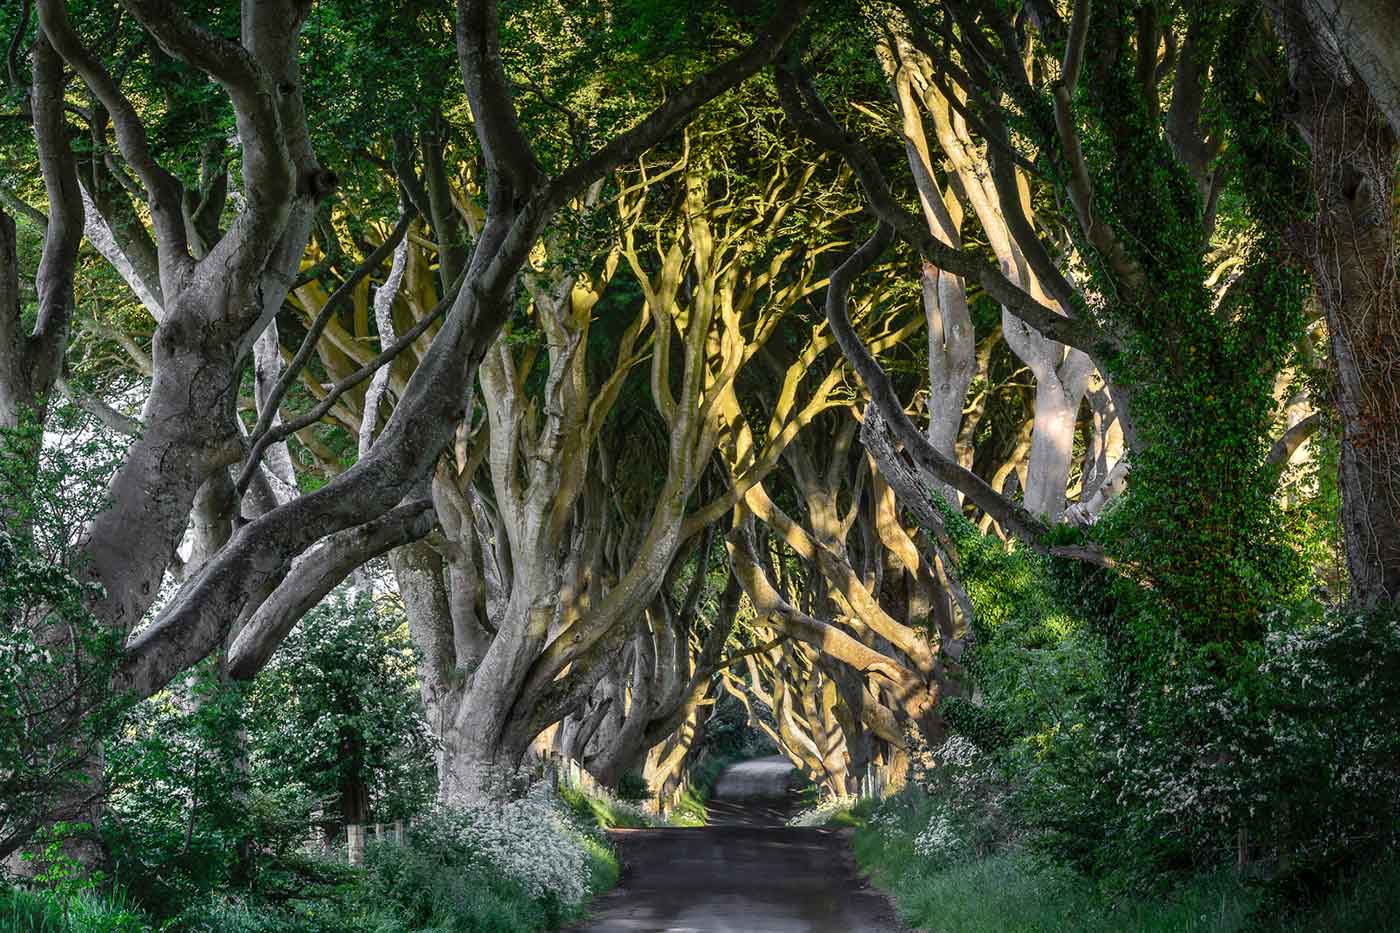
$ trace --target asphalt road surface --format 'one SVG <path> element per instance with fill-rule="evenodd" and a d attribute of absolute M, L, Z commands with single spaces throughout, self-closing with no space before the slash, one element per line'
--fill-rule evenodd
<path fill-rule="evenodd" d="M 705 827 L 615 831 L 613 837 L 624 865 L 621 885 L 593 903 L 591 919 L 570 929 L 578 933 L 836 933 L 894 933 L 902 929 L 885 899 L 857 877 L 846 839 L 838 830 L 793 828 L 783 825 L 791 804 L 788 782 L 793 769 L 784 758 L 743 762 L 722 773 L 710 804 L 711 824 Z"/>

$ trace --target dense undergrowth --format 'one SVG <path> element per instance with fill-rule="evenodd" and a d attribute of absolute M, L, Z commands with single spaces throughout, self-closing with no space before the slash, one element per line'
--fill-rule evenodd
<path fill-rule="evenodd" d="M 950 517 L 975 615 L 976 645 L 966 658 L 976 697 L 945 702 L 952 738 L 932 749 L 911 733 L 910 784 L 884 804 L 855 806 L 857 857 L 910 921 L 932 930 L 1374 930 L 1400 928 L 1396 826 L 1400 818 L 1400 738 L 1392 727 L 1400 699 L 1400 629 L 1393 609 L 1353 610 L 1307 596 L 1269 612 L 1260 639 L 1202 645 L 1164 633 L 1150 598 L 1129 596 L 1111 577 L 1001 548 Z M 851 809 L 833 805 L 810 818 L 830 820 Z"/>
<path fill-rule="evenodd" d="M 614 885 L 620 869 L 603 829 L 647 821 L 638 806 L 602 791 L 515 780 L 499 801 L 466 809 L 436 807 L 433 758 L 414 678 L 414 657 L 397 604 L 362 593 L 337 595 L 306 616 L 275 661 L 251 684 L 231 684 L 207 664 L 170 690 L 120 711 L 121 723 L 105 741 L 107 807 L 99 833 L 82 823 L 59 823 L 35 836 L 25 852 L 28 879 L 22 888 L 0 876 L 0 930 L 34 933 L 342 933 L 469 933 L 549 930 L 582 915 L 589 897 Z M 371 839 L 362 866 L 347 865 L 345 824 L 389 824 L 407 823 L 404 842 Z M 90 872 L 70 854 L 72 843 L 99 839 L 109 859 L 104 871 Z"/>
<path fill-rule="evenodd" d="M 1117 933 L 1125 930 L 1168 933 L 1230 933 L 1253 930 L 1306 931 L 1374 931 L 1400 928 L 1400 861 L 1390 860 L 1350 877 L 1329 894 L 1284 910 L 1271 900 L 1267 889 L 1226 871 L 1192 877 L 1155 896 L 1113 894 L 1064 865 L 1017 848 L 953 861 L 929 857 L 930 826 L 939 826 L 939 807 L 933 798 L 910 793 L 877 807 L 872 801 L 855 807 L 858 826 L 852 839 L 857 861 L 873 882 L 891 895 L 903 920 L 920 929 L 942 933 L 1061 933 Z"/>
<path fill-rule="evenodd" d="M 41 882 L 24 888 L 0 886 L 0 930 L 52 933 L 329 933 L 351 930 L 378 933 L 514 933 L 550 930 L 583 915 L 589 898 L 616 885 L 620 866 L 595 814 L 612 813 L 613 825 L 644 818 L 617 800 L 564 787 L 558 794 L 541 784 L 516 801 L 479 810 L 440 810 L 410 826 L 405 842 L 370 842 L 361 868 L 346 865 L 343 851 L 325 855 L 294 851 L 261 860 L 255 884 L 226 884 L 159 904 L 138 904 L 118 877 L 113 885 L 65 871 L 50 863 Z"/>

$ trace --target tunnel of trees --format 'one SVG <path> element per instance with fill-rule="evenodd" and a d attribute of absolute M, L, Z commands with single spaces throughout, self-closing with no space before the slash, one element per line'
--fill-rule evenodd
<path fill-rule="evenodd" d="M 1162 897 L 1220 871 L 1242 881 L 1266 914 L 1301 910 L 1389 858 L 1400 816 L 1400 196 L 1400 9 L 1384 0 L 247 0 L 16 0 L 0 12 L 5 61 L 0 179 L 0 856 L 16 886 L 0 911 L 106 902 L 122 923 L 232 929 L 230 900 L 309 924 L 305 902 L 350 885 L 320 853 L 377 824 L 416 840 L 355 879 L 377 910 L 432 871 L 409 853 L 548 849 L 559 774 L 584 774 L 598 800 L 644 799 L 649 820 L 685 811 L 705 770 L 760 744 L 788 757 L 827 802 L 876 796 L 918 826 L 912 856 L 933 866 L 1026 852 L 1105 898 Z M 575 833 L 564 865 L 524 884 L 540 911 L 508 929 L 561 923 L 580 901 L 602 836 Z M 511 895 L 477 857 L 458 887 L 498 892 L 498 919 Z M 394 913 L 406 930 L 447 909 L 438 900 Z"/>

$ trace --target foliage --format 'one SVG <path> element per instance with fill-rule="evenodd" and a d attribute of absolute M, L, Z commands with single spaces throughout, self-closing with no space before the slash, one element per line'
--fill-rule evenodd
<path fill-rule="evenodd" d="M 1400 909 L 1395 882 L 1400 862 L 1386 860 L 1353 876 L 1334 893 L 1307 904 L 1288 917 L 1268 909 L 1260 891 L 1230 873 L 1209 873 L 1188 878 L 1180 885 L 1151 898 L 1108 893 L 1069 868 L 1013 849 L 983 858 L 963 858 L 950 863 L 931 862 L 918 856 L 917 839 L 928 827 L 929 807 L 900 796 L 878 807 L 852 839 L 858 862 L 877 884 L 892 894 L 902 918 L 913 927 L 960 933 L 1003 933 L 1016 930 L 1039 933 L 1115 933 L 1122 930 L 1169 933 L 1269 929 L 1285 931 L 1367 931 L 1393 928 Z"/>
<path fill-rule="evenodd" d="M 336 933 L 350 929 L 380 933 L 516 931 L 549 930 L 580 916 L 585 899 L 616 884 L 620 865 L 597 824 L 583 817 L 541 783 L 518 799 L 479 807 L 436 810 L 410 825 L 405 843 L 370 841 L 364 869 L 346 866 L 341 852 L 333 860 L 292 850 L 264 860 L 251 884 L 210 886 L 186 893 L 177 911 L 167 911 L 159 928 L 184 933 Z M 128 904 L 129 889 L 104 897 L 95 889 L 24 892 L 0 888 L 0 925 L 12 916 L 26 918 L 17 928 L 69 933 L 145 933 L 156 929 L 154 922 Z"/>
<path fill-rule="evenodd" d="M 301 787 L 311 798 L 325 803 L 328 818 L 336 818 L 346 785 L 362 781 L 371 803 L 370 822 L 389 822 L 423 811 L 435 793 L 432 742 L 422 712 L 415 672 L 415 656 L 401 607 L 391 600 L 374 600 L 368 592 L 351 593 L 342 590 L 334 593 L 304 617 L 257 678 L 249 696 L 248 725 L 255 770 L 266 787 Z"/>
<path fill-rule="evenodd" d="M 600 786 L 589 790 L 580 786 L 564 783 L 559 788 L 560 799 L 568 806 L 577 822 L 584 826 L 604 829 L 623 828 L 643 828 L 655 825 L 656 821 L 634 801 L 615 796 Z"/>
<path fill-rule="evenodd" d="M 9 887 L 0 882 L 0 929 L 36 933 L 146 933 L 152 929 L 147 918 L 122 894 L 112 895 L 93 890 L 62 894 L 47 890 L 29 890 Z"/>
<path fill-rule="evenodd" d="M 1209 870 L 1234 861 L 1270 878 L 1277 892 L 1291 900 L 1305 899 L 1357 863 L 1395 846 L 1391 828 L 1400 810 L 1400 768 L 1392 716 L 1400 697 L 1400 641 L 1390 612 L 1371 615 L 1330 611 L 1313 614 L 1278 613 L 1271 636 L 1254 653 L 1259 674 L 1246 683 L 1223 684 L 1208 671 L 1183 665 L 1128 689 L 1110 680 L 1062 719 L 1025 738 L 1003 761 L 1016 786 L 1016 807 L 1031 828 L 1033 845 L 1100 876 L 1138 887 L 1161 883 L 1167 874 Z"/>
<path fill-rule="evenodd" d="M 1005 842 L 1022 841 L 1031 850 L 1076 867 L 1110 888 L 1148 890 L 1233 864 L 1270 878 L 1279 896 L 1305 900 L 1360 859 L 1394 846 L 1391 828 L 1400 809 L 1400 752 L 1393 727 L 1393 710 L 1400 707 L 1400 633 L 1391 610 L 1358 614 L 1307 601 L 1269 614 L 1265 639 L 1244 645 L 1228 669 L 1188 649 L 1146 656 L 1115 620 L 1116 605 L 1100 577 L 983 539 L 956 515 L 948 515 L 974 610 L 976 643 L 966 663 L 982 692 L 978 703 L 949 703 L 947 721 L 995 766 L 994 778 L 979 769 L 969 786 L 964 754 L 931 773 L 957 791 L 944 797 L 915 766 L 914 781 L 951 806 L 923 836 L 930 855 L 948 852 L 950 839 L 980 851 L 980 835 L 968 820 L 1006 824 Z"/>
<path fill-rule="evenodd" d="M 596 826 L 587 828 L 571 818 L 565 804 L 544 784 L 536 784 L 517 800 L 468 808 L 442 808 L 412 827 L 408 846 L 372 846 L 367 853 L 367 890 L 372 894 L 401 904 L 410 923 L 456 930 L 530 930 L 550 928 L 575 915 L 586 897 L 617 882 L 617 862 Z"/>
<path fill-rule="evenodd" d="M 622 800 L 635 802 L 648 800 L 650 796 L 650 788 L 645 778 L 641 773 L 633 771 L 624 774 L 618 784 L 616 791 L 617 797 Z"/>
<path fill-rule="evenodd" d="M 419 813 L 432 798 L 432 757 L 413 677 L 413 655 L 405 636 L 402 617 L 387 606 L 336 594 L 306 616 L 275 661 L 248 687 L 227 683 L 211 660 L 184 682 L 134 709 L 119 741 L 109 744 L 107 758 L 112 809 L 103 829 L 121 880 L 146 908 L 161 916 L 173 916 L 223 890 L 292 893 L 309 882 L 298 866 L 296 850 L 305 843 L 313 812 L 320 808 L 335 827 L 337 802 L 348 779 L 359 779 L 368 792 L 373 820 L 387 822 Z"/>
<path fill-rule="evenodd" d="M 220 682 L 216 669 L 205 663 L 182 684 L 134 708 L 118 740 L 108 744 L 106 758 L 110 803 L 103 829 L 118 877 L 147 909 L 161 916 L 175 915 L 188 902 L 237 881 L 247 883 L 257 867 L 246 860 L 246 840 L 256 837 L 273 852 L 285 851 L 294 840 L 259 823 L 258 815 L 289 805 L 287 798 L 265 803 L 255 794 L 237 764 L 242 754 L 242 702 L 240 692 Z"/>
<path fill-rule="evenodd" d="M 63 794 L 80 790 L 89 777 L 78 766 L 92 746 L 112 734 L 126 704 L 109 691 L 109 679 L 117 662 L 118 636 L 99 626 L 85 606 L 93 591 L 61 562 L 81 526 L 102 496 L 93 494 L 106 449 L 101 440 L 58 434 L 48 441 L 34 424 L 25 422 L 18 429 L 0 431 L 0 851 L 9 851 L 40 824 L 50 805 Z"/>
<path fill-rule="evenodd" d="M 1018 931 L 1042 933 L 1115 933 L 1122 930 L 1169 933 L 1243 930 L 1256 903 L 1248 891 L 1228 878 L 1206 878 L 1166 899 L 1111 901 L 1100 896 L 1075 873 L 1039 862 L 1023 854 L 1005 853 L 978 860 L 968 858 L 949 863 L 931 863 L 918 856 L 917 839 L 926 826 L 917 807 L 908 809 L 898 822 L 871 823 L 857 831 L 853 843 L 858 862 L 881 887 L 891 892 L 901 917 L 912 926 L 956 933 L 1004 933 Z"/>

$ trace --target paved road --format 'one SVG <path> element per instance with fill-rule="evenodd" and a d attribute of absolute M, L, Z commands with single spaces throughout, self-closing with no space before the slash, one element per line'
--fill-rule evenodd
<path fill-rule="evenodd" d="M 784 759 L 763 759 L 738 765 L 721 776 L 710 808 L 712 823 L 707 827 L 617 831 L 613 835 L 624 866 L 621 885 L 594 903 L 591 920 L 570 929 L 577 933 L 858 933 L 893 933 L 901 929 L 886 901 L 856 876 L 845 837 L 836 830 L 785 827 L 781 822 L 788 808 L 787 784 L 791 768 Z"/>

